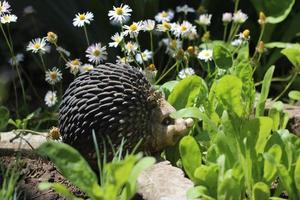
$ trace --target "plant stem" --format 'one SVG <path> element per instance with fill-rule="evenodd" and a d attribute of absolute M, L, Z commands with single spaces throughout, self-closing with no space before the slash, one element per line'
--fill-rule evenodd
<path fill-rule="evenodd" d="M 295 72 L 294 73 L 291 78 L 290 80 L 284 89 L 274 100 L 275 101 L 276 101 L 284 94 L 294 81 L 298 74 L 299 73 Z"/>
<path fill-rule="evenodd" d="M 142 53 L 141 51 L 140 44 L 139 44 L 137 36 L 135 36 L 135 40 L 138 46 L 138 50 L 141 57 L 142 62 L 143 66 L 143 69 L 145 69 L 145 65 Z"/>
<path fill-rule="evenodd" d="M 87 45 L 90 46 L 90 44 L 87 32 L 86 27 L 84 24 L 83 29 L 84 27 L 85 38 L 86 36 Z"/>
<path fill-rule="evenodd" d="M 223 41 L 226 41 L 227 30 L 228 28 L 228 23 L 227 23 L 223 26 L 225 26 L 224 29 L 223 37 Z"/>
<path fill-rule="evenodd" d="M 40 58 L 42 63 L 42 66 L 45 72 L 46 72 L 46 67 L 43 57 L 41 53 L 39 53 Z"/>
<path fill-rule="evenodd" d="M 152 64 L 154 64 L 154 57 L 153 44 L 153 34 L 151 30 L 150 35 L 150 41 L 152 56 Z"/>
<path fill-rule="evenodd" d="M 285 78 L 277 77 L 272 78 L 271 82 L 283 82 L 288 81 L 291 77 L 292 75 L 289 76 Z M 255 82 L 255 86 L 258 86 L 262 84 L 263 82 L 264 81 L 260 81 L 256 83 Z"/>
<path fill-rule="evenodd" d="M 239 2 L 239 0 L 235 0 L 234 11 L 234 13 L 236 13 L 238 8 Z"/>
<path fill-rule="evenodd" d="M 178 65 L 178 61 L 176 61 L 166 72 L 159 77 L 159 78 L 155 83 L 155 85 L 161 81 L 170 71 Z"/>

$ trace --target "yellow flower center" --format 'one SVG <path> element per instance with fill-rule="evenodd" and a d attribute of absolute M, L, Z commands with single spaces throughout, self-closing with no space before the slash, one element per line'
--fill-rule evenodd
<path fill-rule="evenodd" d="M 163 26 L 167 29 L 171 29 L 171 25 L 169 23 L 165 22 L 163 22 Z"/>
<path fill-rule="evenodd" d="M 35 49 L 40 49 L 41 45 L 40 43 L 35 43 L 34 46 Z"/>
<path fill-rule="evenodd" d="M 57 73 L 55 72 L 50 72 L 50 79 L 52 80 L 56 80 L 57 78 Z"/>
<path fill-rule="evenodd" d="M 164 11 L 161 13 L 161 16 L 165 18 L 166 17 L 168 16 L 168 13 Z"/>
<path fill-rule="evenodd" d="M 118 15 L 122 15 L 123 13 L 123 9 L 121 7 L 117 7 L 115 10 L 116 14 Z"/>
<path fill-rule="evenodd" d="M 155 71 L 156 69 L 155 65 L 154 64 L 150 64 L 148 67 L 149 70 L 151 71 Z"/>
<path fill-rule="evenodd" d="M 172 40 L 170 44 L 170 47 L 174 49 L 178 48 L 177 47 L 177 41 L 176 40 Z"/>
<path fill-rule="evenodd" d="M 187 30 L 187 27 L 185 25 L 181 25 L 181 27 L 180 27 L 182 32 L 183 32 Z"/>
<path fill-rule="evenodd" d="M 210 53 L 207 51 L 205 52 L 204 53 L 205 58 L 206 57 L 210 57 Z"/>
<path fill-rule="evenodd" d="M 101 52 L 99 52 L 101 51 L 97 49 L 93 51 L 93 55 L 95 56 L 99 56 Z"/>
<path fill-rule="evenodd" d="M 79 17 L 80 20 L 82 21 L 86 19 L 86 16 L 84 14 L 80 14 Z"/>
<path fill-rule="evenodd" d="M 74 59 L 76 60 L 72 60 L 71 63 L 71 64 L 76 65 L 80 65 L 80 63 L 78 59 Z"/>
<path fill-rule="evenodd" d="M 129 29 L 132 31 L 136 31 L 138 28 L 136 24 L 131 24 L 133 25 L 130 25 Z"/>

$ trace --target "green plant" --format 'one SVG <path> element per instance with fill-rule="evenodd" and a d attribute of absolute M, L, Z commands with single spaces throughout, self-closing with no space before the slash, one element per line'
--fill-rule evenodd
<path fill-rule="evenodd" d="M 0 163 L 0 199 L 3 200 L 13 200 L 17 199 L 17 194 L 16 196 L 17 190 L 17 185 L 20 175 L 17 169 L 17 166 L 18 162 L 15 163 L 13 165 L 9 167 L 11 168 L 5 169 L 2 165 L 2 163 Z"/>

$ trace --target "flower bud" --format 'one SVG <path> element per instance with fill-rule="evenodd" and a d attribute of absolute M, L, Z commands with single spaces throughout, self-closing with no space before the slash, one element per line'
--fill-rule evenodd
<path fill-rule="evenodd" d="M 53 32 L 49 32 L 48 31 L 47 36 L 46 38 L 48 42 L 55 44 L 57 42 L 58 36 Z"/>
<path fill-rule="evenodd" d="M 264 25 L 266 22 L 266 17 L 264 13 L 265 12 L 260 12 L 259 14 L 259 18 L 258 22 L 260 25 Z"/>

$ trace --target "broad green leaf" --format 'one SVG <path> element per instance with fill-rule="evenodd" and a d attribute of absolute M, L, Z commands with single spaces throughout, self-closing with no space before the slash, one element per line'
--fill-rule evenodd
<path fill-rule="evenodd" d="M 256 107 L 256 117 L 264 115 L 265 103 L 267 99 L 269 92 L 270 87 L 273 74 L 275 67 L 276 66 L 271 66 L 266 73 L 263 80 L 262 88 L 260 96 L 258 103 Z"/>
<path fill-rule="evenodd" d="M 267 23 L 275 24 L 281 22 L 287 17 L 291 10 L 295 2 L 295 0 L 287 0 L 283 1 L 279 0 L 271 0 L 265 1 L 255 0 L 251 0 L 254 6 L 258 12 L 263 11 L 267 17 L 266 19 Z"/>
<path fill-rule="evenodd" d="M 201 101 L 205 100 L 207 95 L 208 91 L 205 81 L 201 78 L 198 76 L 194 75 L 186 78 L 182 80 L 177 84 L 175 86 L 168 98 L 168 100 L 177 110 L 188 107 L 192 107 L 196 102 L 198 97 L 200 101 Z"/>
<path fill-rule="evenodd" d="M 64 176 L 83 191 L 88 194 L 92 198 L 97 199 L 101 198 L 94 194 L 93 190 L 96 188 L 98 190 L 102 190 L 98 184 L 97 176 L 96 175 L 86 161 L 80 154 L 77 150 L 70 146 L 64 143 L 61 143 L 50 141 L 42 144 L 37 150 L 40 155 L 44 156 L 48 156 L 55 165 Z"/>
<path fill-rule="evenodd" d="M 120 199 L 132 199 L 136 192 L 136 183 L 137 179 L 141 172 L 152 166 L 155 162 L 155 158 L 151 157 L 144 157 L 134 166 L 128 178 L 128 181 L 122 193 L 122 198 Z"/>
<path fill-rule="evenodd" d="M 243 105 L 241 101 L 242 85 L 243 85 L 241 80 L 235 76 L 231 75 L 226 75 L 219 80 L 218 80 L 215 88 L 215 92 L 216 96 L 220 101 L 224 107 L 228 112 L 234 112 L 238 117 L 242 116 L 243 112 Z"/>
<path fill-rule="evenodd" d="M 160 90 L 162 90 L 164 92 L 166 100 L 174 88 L 175 86 L 179 81 L 175 80 L 173 81 L 169 81 L 160 86 Z"/>
<path fill-rule="evenodd" d="M 297 45 L 292 46 L 294 47 L 289 47 L 282 50 L 281 53 L 285 55 L 293 65 L 298 73 L 299 71 L 300 73 L 300 46 L 299 44 Z"/>
<path fill-rule="evenodd" d="M 181 158 L 182 164 L 186 173 L 191 180 L 195 181 L 194 173 L 196 169 L 196 168 L 200 166 L 202 161 L 202 157 L 200 149 L 196 140 L 191 136 L 184 136 L 180 141 L 179 146 L 179 150 Z"/>
<path fill-rule="evenodd" d="M 212 164 L 208 166 L 206 165 L 202 165 L 197 168 L 194 173 L 194 178 L 195 176 L 196 180 L 195 184 L 204 186 L 208 189 L 209 195 L 215 197 L 217 193 L 217 189 L 218 175 L 218 165 L 214 164 Z"/>
<path fill-rule="evenodd" d="M 287 169 L 284 165 L 281 164 L 277 165 L 277 166 L 279 174 L 280 180 L 282 183 L 285 189 L 288 193 L 291 193 L 292 191 L 292 179 Z"/>
<path fill-rule="evenodd" d="M 300 156 L 299 156 L 296 162 L 295 170 L 294 175 L 294 179 L 296 188 L 298 192 L 299 197 L 300 195 Z"/>
<path fill-rule="evenodd" d="M 187 192 L 187 199 L 190 200 L 198 200 L 200 198 L 204 200 L 215 200 L 215 199 L 209 196 L 208 195 L 208 191 L 206 187 L 202 186 L 195 186 L 197 187 L 190 188 Z"/>
<path fill-rule="evenodd" d="M 294 91 L 290 91 L 288 95 L 290 99 L 297 100 L 297 101 L 300 100 L 300 91 L 292 90 Z"/>
<path fill-rule="evenodd" d="M 240 185 L 236 179 L 232 176 L 232 170 L 228 170 L 230 171 L 227 171 L 224 179 L 220 181 L 218 188 L 218 199 L 235 200 L 238 198 L 236 197 L 240 197 L 241 193 Z"/>
<path fill-rule="evenodd" d="M 270 189 L 268 185 L 263 182 L 257 182 L 253 187 L 253 194 L 254 200 L 269 200 L 270 194 Z"/>
<path fill-rule="evenodd" d="M 214 61 L 217 66 L 218 67 L 222 69 L 227 69 L 231 67 L 232 67 L 233 61 L 233 60 L 232 56 L 230 52 L 226 46 L 219 44 L 215 44 L 213 50 L 213 57 Z"/>
<path fill-rule="evenodd" d="M 193 118 L 201 120 L 202 119 L 202 115 L 203 115 L 199 109 L 200 108 L 194 107 L 190 107 L 188 108 L 184 108 L 182 109 L 171 113 L 170 116 L 171 117 L 175 119 L 180 118 Z"/>
<path fill-rule="evenodd" d="M 292 43 L 278 42 L 269 42 L 271 43 L 266 43 L 265 46 L 265 48 L 288 48 L 293 46 L 294 45 L 296 44 Z"/>
<path fill-rule="evenodd" d="M 280 163 L 282 155 L 282 151 L 280 145 L 276 144 L 275 144 L 267 151 L 269 152 L 264 153 L 264 167 L 263 171 L 264 171 L 263 177 L 265 181 L 265 182 L 270 183 L 273 181 L 274 181 L 277 171 L 277 165 Z"/>
<path fill-rule="evenodd" d="M 10 113 L 9 115 L 9 110 L 5 107 L 4 106 L 0 106 L 0 131 L 6 128 L 7 125 L 9 121 L 9 117 Z"/>
<path fill-rule="evenodd" d="M 257 153 L 263 153 L 264 151 L 265 146 L 268 140 L 271 133 L 273 122 L 271 118 L 267 117 L 259 117 L 259 127 L 258 138 L 256 142 L 255 148 Z"/>
<path fill-rule="evenodd" d="M 66 186 L 60 183 L 53 183 L 47 182 L 43 182 L 39 184 L 38 187 L 41 190 L 46 190 L 51 189 L 55 190 L 55 192 L 68 199 L 73 200 L 80 200 L 82 199 L 75 196 L 70 192 Z"/>

